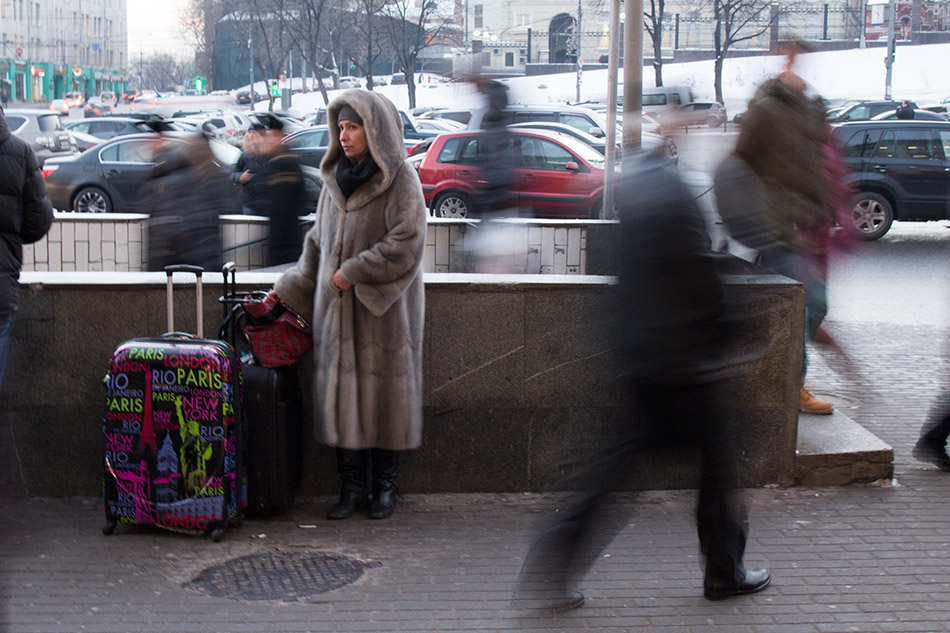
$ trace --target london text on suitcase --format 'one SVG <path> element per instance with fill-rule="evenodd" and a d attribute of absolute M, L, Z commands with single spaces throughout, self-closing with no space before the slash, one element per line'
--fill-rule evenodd
<path fill-rule="evenodd" d="M 105 446 L 103 493 L 107 522 L 103 533 L 110 534 L 118 522 L 127 525 L 152 525 L 173 530 L 210 532 L 215 541 L 222 539 L 228 525 L 241 524 L 245 482 L 235 474 L 243 472 L 240 399 L 236 385 L 240 385 L 240 366 L 233 347 L 222 341 L 203 339 L 201 269 L 193 266 L 167 266 L 168 333 L 158 338 L 133 339 L 120 344 L 113 354 L 106 380 L 106 404 L 103 426 Z M 173 331 L 173 272 L 191 272 L 197 276 L 198 336 Z"/>

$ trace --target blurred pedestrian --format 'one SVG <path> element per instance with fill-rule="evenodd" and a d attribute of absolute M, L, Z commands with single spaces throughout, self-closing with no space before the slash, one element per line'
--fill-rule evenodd
<path fill-rule="evenodd" d="M 474 81 L 478 91 L 484 95 L 487 109 L 482 118 L 482 128 L 484 132 L 479 140 L 478 153 L 478 161 L 481 168 L 481 176 L 479 180 L 480 191 L 475 204 L 477 215 L 485 220 L 513 213 L 510 189 L 513 182 L 515 161 L 512 145 L 512 137 L 507 128 L 508 117 L 505 111 L 508 105 L 507 86 L 495 80 L 477 76 Z"/>
<path fill-rule="evenodd" d="M 260 131 L 267 129 L 259 123 L 253 123 L 250 127 L 243 140 L 241 153 L 231 173 L 231 182 L 241 186 L 241 206 L 243 215 L 263 215 L 264 206 L 263 201 L 263 178 L 258 177 L 260 170 L 259 165 L 261 158 L 256 143 Z"/>
<path fill-rule="evenodd" d="M 276 295 L 297 311 L 313 319 L 315 372 L 314 381 L 315 436 L 319 442 L 335 448 L 341 485 L 340 501 L 327 514 L 328 519 L 345 519 L 367 504 L 367 469 L 371 470 L 372 490 L 369 517 L 382 520 L 394 512 L 400 452 L 420 446 L 422 430 L 422 362 L 424 295 L 421 267 L 426 231 L 426 206 L 417 174 L 406 162 L 402 123 L 394 104 L 376 92 L 355 89 L 344 92 L 328 106 L 331 142 L 321 167 L 324 183 L 313 228 L 306 236 L 303 253 L 295 267 L 287 270 L 274 287 Z"/>
<path fill-rule="evenodd" d="M 896 112 L 896 119 L 908 120 L 916 118 L 915 117 L 914 109 L 909 100 L 904 99 L 901 104 L 901 105 L 897 107 Z"/>
<path fill-rule="evenodd" d="M 820 324 L 827 312 L 826 277 L 828 240 L 843 203 L 838 197 L 842 186 L 838 172 L 843 168 L 825 119 L 825 109 L 817 95 L 811 95 L 804 80 L 796 74 L 794 68 L 798 55 L 811 50 L 807 42 L 795 41 L 787 44 L 785 68 L 778 76 L 768 80 L 759 87 L 749 105 L 736 145 L 735 154 L 723 167 L 726 171 L 717 175 L 717 196 L 727 200 L 728 194 L 722 191 L 744 167 L 739 162 L 750 168 L 762 188 L 762 203 L 769 246 L 759 251 L 759 263 L 769 270 L 802 282 L 806 298 L 806 339 L 815 342 Z M 803 358 L 800 411 L 814 414 L 832 414 L 832 403 L 815 398 L 805 386 L 807 355 L 805 351 Z"/>
<path fill-rule="evenodd" d="M 763 590 L 771 581 L 767 570 L 747 571 L 743 563 L 747 532 L 745 509 L 737 486 L 738 432 L 723 411 L 722 381 L 737 371 L 730 359 L 730 332 L 718 262 L 697 203 L 677 174 L 660 155 L 649 153 L 640 156 L 624 177 L 618 197 L 622 249 L 617 290 L 617 330 L 625 374 L 623 383 L 634 413 L 622 431 L 623 438 L 581 471 L 581 492 L 536 541 L 525 560 L 514 597 L 515 607 L 561 610 L 579 607 L 585 598 L 575 588 L 606 545 L 629 521 L 629 515 L 603 522 L 605 498 L 630 472 L 647 466 L 649 457 L 659 449 L 697 447 L 702 457 L 701 486 L 696 518 L 704 568 L 704 596 L 712 601 Z"/>
<path fill-rule="evenodd" d="M 285 151 L 283 123 L 276 117 L 268 117 L 261 122 L 252 125 L 253 143 L 252 159 L 248 166 L 250 177 L 246 184 L 252 184 L 252 198 L 250 202 L 255 213 L 269 218 L 267 252 L 265 263 L 267 267 L 295 262 L 301 254 L 303 246 L 303 234 L 300 217 L 307 214 L 307 195 L 302 173 L 295 157 Z"/>
<path fill-rule="evenodd" d="M 148 249 L 148 270 L 161 271 L 166 265 L 181 264 L 198 265 L 207 270 L 221 269 L 222 249 L 218 216 L 231 212 L 228 206 L 229 195 L 226 175 L 215 163 L 209 140 L 204 134 L 195 134 L 182 141 L 161 136 L 149 180 L 143 187 L 139 195 L 139 207 L 150 216 L 146 224 Z"/>
<path fill-rule="evenodd" d="M 22 267 L 22 246 L 40 240 L 50 229 L 53 219 L 53 211 L 38 162 L 30 145 L 10 132 L 4 113 L 0 109 L 0 386 L 2 386 L 7 351 L 18 303 L 19 274 Z"/>

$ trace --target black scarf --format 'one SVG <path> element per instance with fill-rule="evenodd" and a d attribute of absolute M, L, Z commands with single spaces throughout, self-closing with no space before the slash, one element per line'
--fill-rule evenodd
<path fill-rule="evenodd" d="M 370 154 L 366 159 L 355 165 L 345 155 L 341 158 L 336 171 L 336 180 L 344 197 L 348 199 L 355 191 L 359 187 L 366 182 L 376 173 L 380 171 L 379 167 Z"/>

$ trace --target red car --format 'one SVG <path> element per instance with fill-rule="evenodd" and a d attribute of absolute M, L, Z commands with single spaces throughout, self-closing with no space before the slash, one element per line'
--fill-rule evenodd
<path fill-rule="evenodd" d="M 605 159 L 603 155 L 575 138 L 558 132 L 522 128 L 510 130 L 515 165 L 510 193 L 519 207 L 530 209 L 536 217 L 557 218 L 598 218 L 602 204 Z M 440 134 L 432 143 L 418 169 L 426 202 L 435 217 L 463 218 L 472 214 L 472 200 L 478 197 L 481 170 L 478 149 L 482 131 L 470 130 L 464 132 Z"/>

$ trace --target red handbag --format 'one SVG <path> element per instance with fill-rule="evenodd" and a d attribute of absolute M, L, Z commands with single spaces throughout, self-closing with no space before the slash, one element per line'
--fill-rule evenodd
<path fill-rule="evenodd" d="M 244 333 L 249 345 L 260 365 L 271 368 L 291 365 L 297 362 L 313 348 L 312 328 L 306 320 L 289 307 L 269 296 L 261 296 L 247 295 L 241 305 L 244 312 Z"/>

